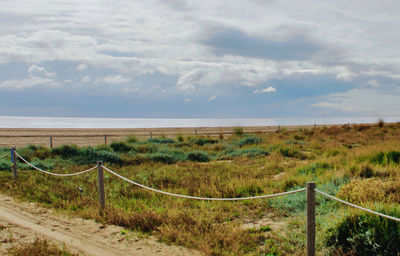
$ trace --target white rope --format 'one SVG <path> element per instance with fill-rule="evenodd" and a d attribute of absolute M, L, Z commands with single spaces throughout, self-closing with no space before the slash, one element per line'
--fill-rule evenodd
<path fill-rule="evenodd" d="M 41 172 L 51 175 L 64 177 L 69 176 L 71 176 L 83 174 L 91 171 L 97 168 L 97 166 L 91 168 L 83 171 L 69 174 L 59 174 L 46 171 L 43 170 L 35 166 L 26 160 L 15 151 L 15 154 L 24 162 L 33 168 Z"/>
<path fill-rule="evenodd" d="M 190 196 L 178 194 L 167 192 L 152 188 L 146 186 L 135 182 L 131 180 L 116 173 L 104 166 L 102 166 L 105 170 L 114 175 L 130 183 L 140 187 L 146 189 L 159 193 L 171 196 L 190 199 L 199 200 L 221 201 L 229 201 L 248 200 L 255 199 L 270 198 L 285 195 L 291 194 L 303 191 L 307 190 L 304 188 L 292 191 L 285 192 L 274 194 L 258 196 L 249 197 L 237 198 L 212 198 L 200 197 Z"/>
<path fill-rule="evenodd" d="M 4 155 L 0 156 L 0 160 L 1 159 L 5 157 L 11 153 L 7 153 Z"/>
<path fill-rule="evenodd" d="M 340 199 L 332 196 L 328 194 L 323 192 L 316 189 L 315 190 L 315 191 L 333 200 L 335 200 L 342 203 L 355 208 L 371 213 L 382 217 L 390 219 L 395 221 L 400 222 L 400 218 L 398 218 L 387 215 L 377 212 L 371 210 L 366 208 L 361 207 L 343 200 Z"/>

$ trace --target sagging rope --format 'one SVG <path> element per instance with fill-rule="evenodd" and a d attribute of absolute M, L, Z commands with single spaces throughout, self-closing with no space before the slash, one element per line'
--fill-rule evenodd
<path fill-rule="evenodd" d="M 400 222 L 400 218 L 393 217 L 388 215 L 373 211 L 369 209 L 361 207 L 346 201 L 340 199 L 332 196 L 324 192 L 315 189 L 316 192 L 322 195 L 331 199 L 347 205 L 373 214 L 386 218 L 399 222 Z"/>
<path fill-rule="evenodd" d="M 83 174 L 91 171 L 97 168 L 97 166 L 91 168 L 83 171 L 74 173 L 66 174 L 61 174 L 49 172 L 41 169 L 35 166 L 26 160 L 20 155 L 15 150 L 15 154 L 24 162 L 33 168 L 39 171 L 50 175 L 57 176 L 65 177 L 68 176 L 73 176 Z"/>
<path fill-rule="evenodd" d="M 9 155 L 11 153 L 7 153 L 1 156 L 0 155 L 0 159 L 1 159 Z"/>
<path fill-rule="evenodd" d="M 132 184 L 145 189 L 155 192 L 171 196 L 177 197 L 197 200 L 220 201 L 228 201 L 251 200 L 256 199 L 271 198 L 301 192 L 306 190 L 306 188 L 302 188 L 297 190 L 289 191 L 280 193 L 265 195 L 249 197 L 235 198 L 211 198 L 191 196 L 183 195 L 164 191 L 152 188 L 133 181 L 117 173 L 116 173 L 103 165 L 101 167 L 110 173 Z M 366 212 L 399 222 L 400 222 L 400 218 L 398 218 L 381 213 L 359 206 L 335 197 L 328 194 L 317 189 L 315 189 L 316 192 L 326 197 L 344 204 Z M 97 165 L 91 168 L 80 172 L 68 174 L 59 174 L 45 171 L 35 166 L 26 160 L 20 155 L 15 150 L 15 154 L 24 162 L 33 168 L 37 170 L 50 175 L 59 176 L 72 176 L 86 173 L 91 171 L 97 168 Z M 0 159 L 4 157 L 9 154 L 6 154 L 2 156 L 1 155 Z"/>
<path fill-rule="evenodd" d="M 132 184 L 151 191 L 171 196 L 190 199 L 199 200 L 220 201 L 233 201 L 246 200 L 259 199 L 276 197 L 284 195 L 292 194 L 304 191 L 306 190 L 306 188 L 285 192 L 267 195 L 255 196 L 251 197 L 235 198 L 210 198 L 202 197 L 190 196 L 172 193 L 156 189 L 140 184 L 118 174 L 104 166 L 102 166 L 105 170 L 114 175 Z"/>

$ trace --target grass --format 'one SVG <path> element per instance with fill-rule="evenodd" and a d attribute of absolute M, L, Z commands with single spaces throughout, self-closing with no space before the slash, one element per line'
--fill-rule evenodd
<path fill-rule="evenodd" d="M 71 145 L 51 149 L 31 146 L 18 150 L 24 157 L 38 165 L 62 173 L 80 171 L 92 166 L 97 160 L 103 160 L 106 166 L 128 178 L 145 185 L 175 193 L 206 197 L 243 197 L 274 193 L 305 187 L 307 181 L 315 181 L 319 190 L 371 208 L 378 202 L 384 204 L 380 209 L 387 212 L 397 207 L 400 200 L 399 164 L 397 154 L 400 150 L 400 124 L 386 124 L 382 127 L 375 125 L 340 126 L 308 130 L 286 131 L 264 135 L 249 135 L 237 134 L 228 138 L 183 137 L 176 140 L 161 138 L 143 141 L 133 139 L 95 147 L 78 147 Z M 95 172 L 63 179 L 42 175 L 19 163 L 19 179 L 13 181 L 7 160 L 3 158 L 0 162 L 0 191 L 26 200 L 33 201 L 69 214 L 114 224 L 156 236 L 160 241 L 197 249 L 206 255 L 303 255 L 305 247 L 305 192 L 267 200 L 259 200 L 235 202 L 207 202 L 173 198 L 143 190 L 105 173 L 106 193 L 107 200 L 104 215 L 100 215 L 98 210 L 97 179 Z M 317 210 L 318 252 L 335 255 L 345 251 L 344 239 L 333 242 L 332 237 L 352 238 L 349 234 L 362 234 L 371 229 L 360 230 L 354 225 L 347 225 L 348 233 L 340 233 L 342 223 L 353 217 L 346 207 L 317 195 L 318 206 Z M 271 213 L 283 224 L 258 229 L 244 228 L 244 223 L 263 219 L 266 213 Z M 396 244 L 377 239 L 379 248 Z M 365 218 L 365 223 L 376 223 L 371 218 Z M 0 149 L 1 153 L 9 149 Z"/>
<path fill-rule="evenodd" d="M 37 238 L 34 242 L 30 243 L 22 243 L 18 245 L 12 247 L 8 249 L 8 255 L 13 256 L 24 256 L 28 255 L 33 256 L 78 256 L 78 254 L 74 254 L 70 252 L 65 248 L 64 247 L 60 247 L 49 241 Z"/>

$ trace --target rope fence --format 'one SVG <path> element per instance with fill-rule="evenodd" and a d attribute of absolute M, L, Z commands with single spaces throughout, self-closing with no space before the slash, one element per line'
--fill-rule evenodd
<path fill-rule="evenodd" d="M 233 198 L 213 198 L 201 197 L 191 196 L 179 194 L 172 193 L 156 189 L 137 183 L 133 181 L 114 172 L 108 168 L 104 166 L 101 167 L 105 169 L 105 170 L 114 175 L 130 183 L 145 189 L 162 194 L 163 194 L 176 197 L 183 198 L 198 200 L 220 201 L 229 201 L 250 200 L 267 198 L 271 198 L 301 192 L 306 190 L 306 188 L 299 189 L 297 190 L 280 193 L 265 195 L 249 197 Z"/>
<path fill-rule="evenodd" d="M 63 177 L 72 176 L 83 174 L 91 171 L 97 168 L 97 166 L 95 166 L 89 169 L 82 171 L 74 173 L 66 174 L 62 174 L 50 172 L 44 170 L 35 166 L 31 163 L 26 160 L 15 151 L 15 154 L 24 162 L 33 168 L 39 171 L 50 175 Z"/>
<path fill-rule="evenodd" d="M 9 153 L 7 153 L 1 156 L 0 155 L 0 159 L 1 159 L 9 155 Z"/>
<path fill-rule="evenodd" d="M 315 188 L 315 182 L 308 182 L 307 187 L 291 191 L 272 194 L 248 197 L 230 198 L 213 198 L 192 196 L 174 193 L 169 192 L 149 187 L 129 179 L 115 172 L 103 165 L 103 162 L 98 162 L 96 166 L 86 170 L 74 173 L 64 174 L 49 172 L 35 166 L 24 158 L 13 148 L 11 150 L 11 159 L 13 170 L 13 174 L 14 178 L 17 178 L 17 157 L 22 161 L 34 169 L 46 174 L 63 177 L 79 175 L 89 172 L 97 168 L 98 172 L 98 184 L 101 212 L 102 212 L 105 206 L 104 177 L 103 170 L 129 183 L 147 190 L 166 195 L 175 197 L 195 200 L 216 201 L 231 201 L 250 200 L 270 198 L 282 196 L 307 191 L 307 226 L 306 230 L 307 234 L 307 256 L 315 256 L 315 204 L 316 206 L 315 197 L 315 193 L 318 193 L 328 198 L 357 209 L 395 221 L 400 222 L 400 218 L 394 217 L 365 208 L 351 203 L 335 197 L 328 194 Z M 7 156 L 7 153 L 0 158 Z"/>
<path fill-rule="evenodd" d="M 324 192 L 315 189 L 316 192 L 326 197 L 331 199 L 349 206 L 352 207 L 356 208 L 363 211 L 383 217 L 389 219 L 399 222 L 400 222 L 400 218 L 393 217 L 388 215 L 384 214 L 362 207 L 340 199 L 330 195 Z"/>

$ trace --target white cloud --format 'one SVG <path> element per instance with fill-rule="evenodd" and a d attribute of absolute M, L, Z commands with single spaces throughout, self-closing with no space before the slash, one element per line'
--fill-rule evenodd
<path fill-rule="evenodd" d="M 388 92 L 382 92 L 375 89 L 355 89 L 342 93 L 335 93 L 325 97 L 325 100 L 313 104 L 314 107 L 318 107 L 322 108 L 345 111 L 366 116 L 370 115 L 383 116 L 396 116 L 400 115 L 400 103 L 399 99 L 400 95 L 400 90 L 398 89 L 394 91 Z"/>
<path fill-rule="evenodd" d="M 79 81 L 82 83 L 88 83 L 92 81 L 90 80 L 92 80 L 90 76 L 85 76 Z"/>
<path fill-rule="evenodd" d="M 270 86 L 267 88 L 254 90 L 253 92 L 254 94 L 265 93 L 276 92 L 276 89 L 273 87 Z"/>
<path fill-rule="evenodd" d="M 259 88 L 275 79 L 293 78 L 295 83 L 296 76 L 328 75 L 342 81 L 349 82 L 349 86 L 370 87 L 377 89 L 377 97 L 387 98 L 382 91 L 386 81 L 397 85 L 400 78 L 400 43 L 400 34 L 392 30 L 400 24 L 400 3 L 394 1 L 383 4 L 378 1 L 365 0 L 321 2 L 317 0 L 311 0 L 306 3 L 291 1 L 231 1 L 227 0 L 181 1 L 129 1 L 99 2 L 95 5 L 82 1 L 70 1 L 66 4 L 61 4 L 57 1 L 43 0 L 38 4 L 33 1 L 5 1 L 0 8 L 0 16 L 4 26 L 0 26 L 0 65 L 12 65 L 17 62 L 28 63 L 30 78 L 18 77 L 1 83 L 5 89 L 24 81 L 30 86 L 42 83 L 55 83 L 56 77 L 77 81 L 83 76 L 81 83 L 103 82 L 105 90 L 112 87 L 121 93 L 134 76 L 140 76 L 142 84 L 154 84 L 148 81 L 160 73 L 176 80 L 161 84 L 157 92 L 177 93 L 184 98 L 204 97 L 204 92 L 222 95 L 220 91 L 228 88 L 233 92 L 240 86 L 253 87 L 253 93 L 275 93 L 275 88 Z M 241 32 L 251 38 L 286 40 L 301 35 L 323 48 L 317 55 L 304 60 L 274 60 L 266 58 L 246 57 L 246 52 L 233 56 L 229 54 L 217 54 L 204 43 L 210 35 L 227 28 Z M 71 67 L 61 76 L 59 63 L 73 63 Z M 322 99 L 320 103 L 330 103 L 325 108 L 340 107 L 341 103 Z M 228 48 L 241 41 L 223 40 L 219 43 Z M 343 109 L 355 109 L 355 105 L 347 104 Z M 2 72 L 7 69 L 0 69 L 0 77 L 6 77 Z M 110 15 L 110 9 L 119 11 Z M 142 86 L 141 91 L 149 89 Z M 120 87 L 113 84 L 125 84 Z"/>
<path fill-rule="evenodd" d="M 48 72 L 45 68 L 34 64 L 35 65 L 31 65 L 28 69 L 28 71 L 31 76 L 46 77 L 54 77 L 57 75 L 53 72 Z"/>
<path fill-rule="evenodd" d="M 51 79 L 47 78 L 37 77 L 31 77 L 31 76 L 26 78 L 18 80 L 10 80 L 4 81 L 0 83 L 0 88 L 4 89 L 19 90 L 38 86 L 51 87 L 56 87 L 60 86 L 60 84 Z"/>
<path fill-rule="evenodd" d="M 371 79 L 373 80 L 369 80 L 365 82 L 365 85 L 368 86 L 372 87 L 377 88 L 382 86 L 382 83 L 375 79 Z"/>
<path fill-rule="evenodd" d="M 124 77 L 120 75 L 116 75 L 114 76 L 107 76 L 102 78 L 96 79 L 96 82 L 94 83 L 100 83 L 117 84 L 126 83 L 131 81 L 131 79 Z"/>
<path fill-rule="evenodd" d="M 77 70 L 81 71 L 86 70 L 88 66 L 86 64 L 82 63 L 80 65 L 79 63 L 76 67 Z"/>
<path fill-rule="evenodd" d="M 184 101 L 184 103 L 190 103 L 191 102 L 191 98 L 185 98 Z"/>
<path fill-rule="evenodd" d="M 208 100 L 208 102 L 210 102 L 216 99 L 218 97 L 215 95 L 213 96 L 211 96 Z"/>

